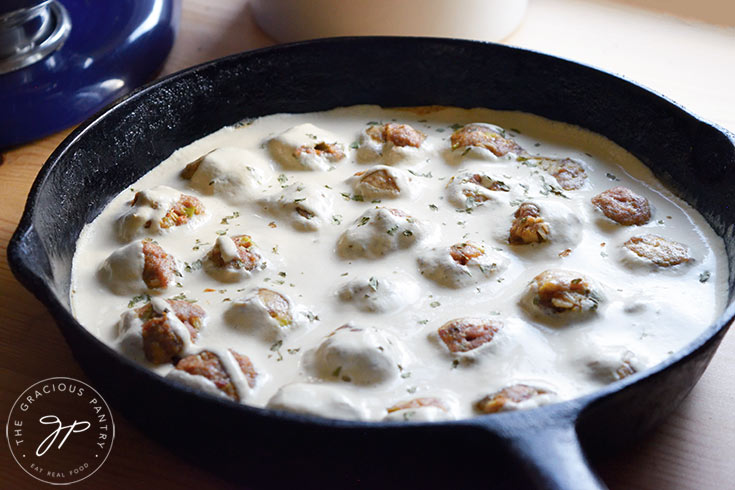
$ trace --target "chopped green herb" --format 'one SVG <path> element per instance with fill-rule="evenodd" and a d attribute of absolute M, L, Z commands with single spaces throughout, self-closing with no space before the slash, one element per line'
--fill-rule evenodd
<path fill-rule="evenodd" d="M 408 169 L 408 172 L 415 176 L 420 177 L 429 178 L 433 178 L 433 176 L 431 172 L 421 173 Z"/>
<path fill-rule="evenodd" d="M 437 206 L 434 204 L 429 204 L 429 208 L 434 211 L 438 211 L 439 210 L 438 206 Z"/>
<path fill-rule="evenodd" d="M 332 216 L 332 219 L 335 224 L 340 225 L 342 222 L 342 215 L 337 214 Z"/>
<path fill-rule="evenodd" d="M 185 262 L 184 266 L 184 270 L 187 272 L 193 272 L 193 271 L 201 269 L 202 265 L 202 263 L 201 259 L 198 259 L 190 264 Z"/>
<path fill-rule="evenodd" d="M 408 237 L 413 235 L 413 232 L 410 230 L 405 230 L 401 233 L 405 236 Z"/>
<path fill-rule="evenodd" d="M 399 229 L 398 225 L 395 225 L 386 231 L 387 234 L 392 235 Z"/>
<path fill-rule="evenodd" d="M 370 221 L 370 217 L 368 216 L 363 216 L 361 219 L 359 224 L 357 225 L 359 226 L 363 226 L 369 222 Z"/>
<path fill-rule="evenodd" d="M 705 271 L 699 274 L 699 281 L 700 283 L 704 283 L 708 281 L 711 276 L 711 274 L 709 271 Z"/>
<path fill-rule="evenodd" d="M 133 297 L 128 304 L 128 308 L 132 308 L 134 306 L 138 303 L 144 301 L 150 301 L 150 298 L 148 294 L 141 294 Z"/>
<path fill-rule="evenodd" d="M 379 284 L 378 280 L 374 277 L 370 277 L 368 284 L 373 291 L 377 291 L 378 289 Z"/>
<path fill-rule="evenodd" d="M 186 293 L 179 293 L 181 294 L 175 296 L 170 299 L 175 300 L 182 300 L 191 303 L 195 303 L 198 301 L 195 299 L 190 299 L 184 294 Z"/>
<path fill-rule="evenodd" d="M 459 360 L 458 359 L 454 359 L 452 362 L 451 368 L 453 369 L 457 368 L 459 364 Z"/>
<path fill-rule="evenodd" d="M 342 369 L 342 366 L 339 366 L 333 371 L 332 376 L 335 377 L 339 377 L 339 375 Z"/>
<path fill-rule="evenodd" d="M 432 301 L 429 306 L 433 308 L 439 307 L 442 304 L 438 301 Z"/>

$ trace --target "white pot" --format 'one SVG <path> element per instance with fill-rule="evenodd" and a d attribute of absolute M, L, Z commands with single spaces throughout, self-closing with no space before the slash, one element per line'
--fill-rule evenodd
<path fill-rule="evenodd" d="M 264 31 L 277 40 L 283 42 L 334 36 L 371 35 L 433 36 L 496 41 L 500 40 L 511 34 L 520 24 L 527 6 L 527 0 L 251 0 L 250 5 L 257 22 Z"/>

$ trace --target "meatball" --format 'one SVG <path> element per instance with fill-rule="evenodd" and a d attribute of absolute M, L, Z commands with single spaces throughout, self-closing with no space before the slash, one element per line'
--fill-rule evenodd
<path fill-rule="evenodd" d="M 453 418 L 448 408 L 441 399 L 431 397 L 423 397 L 397 403 L 387 409 L 388 414 L 384 419 L 385 421 L 402 422 L 424 422 L 444 420 Z"/>
<path fill-rule="evenodd" d="M 330 197 L 322 190 L 315 191 L 302 184 L 298 183 L 287 186 L 280 194 L 260 200 L 260 204 L 266 212 L 286 220 L 296 229 L 302 231 L 316 231 L 325 223 L 331 220 L 330 215 L 332 205 Z"/>
<path fill-rule="evenodd" d="M 522 299 L 522 303 L 531 313 L 540 313 L 551 317 L 569 313 L 580 314 L 595 312 L 603 300 L 601 288 L 584 275 L 576 272 L 563 270 L 547 270 L 536 276 L 531 282 L 527 288 Z"/>
<path fill-rule="evenodd" d="M 160 228 L 164 229 L 176 226 L 180 226 L 187 223 L 193 216 L 204 213 L 204 207 L 200 200 L 193 196 L 182 194 L 178 201 L 170 208 L 160 222 Z"/>
<path fill-rule="evenodd" d="M 501 135 L 502 129 L 488 124 L 480 123 L 473 123 L 465 126 L 455 131 L 451 137 L 451 146 L 452 150 L 471 148 L 473 147 L 487 150 L 497 157 L 502 157 L 509 153 L 523 154 L 524 150 L 514 141 Z"/>
<path fill-rule="evenodd" d="M 569 158 L 560 159 L 542 158 L 540 163 L 543 168 L 556 179 L 561 188 L 568 191 L 577 190 L 583 187 L 587 180 L 587 176 L 583 166 L 578 162 Z"/>
<path fill-rule="evenodd" d="M 259 288 L 257 292 L 257 296 L 265 307 L 270 317 L 276 320 L 281 325 L 286 325 L 292 321 L 291 307 L 290 302 L 284 295 L 272 290 L 264 288 Z"/>
<path fill-rule="evenodd" d="M 362 214 L 340 237 L 337 244 L 337 250 L 340 256 L 347 259 L 360 257 L 371 258 L 378 258 L 395 251 L 408 248 L 425 239 L 431 230 L 430 226 L 410 216 L 401 210 L 381 207 L 375 207 Z"/>
<path fill-rule="evenodd" d="M 175 283 L 175 276 L 180 274 L 175 259 L 158 245 L 149 239 L 131 243 L 114 251 L 102 264 L 97 273 L 100 281 L 116 294 L 124 295 L 136 293 L 145 288 L 152 290 L 160 290 L 165 289 Z"/>
<path fill-rule="evenodd" d="M 331 162 L 335 162 L 341 160 L 345 156 L 342 150 L 342 146 L 336 143 L 328 143 L 323 141 L 312 145 L 303 145 L 297 148 L 294 155 L 299 158 L 303 155 L 315 155 Z"/>
<path fill-rule="evenodd" d="M 224 364 L 217 354 L 209 351 L 203 351 L 197 354 L 187 356 L 178 361 L 175 368 L 177 370 L 183 371 L 193 376 L 202 376 L 210 381 L 222 392 L 231 399 L 237 401 L 244 399 L 245 393 L 240 392 L 246 387 L 239 386 L 240 381 L 245 381 L 247 387 L 254 388 L 257 377 L 257 373 L 250 359 L 246 356 L 242 355 L 229 348 L 228 352 L 233 359 L 224 359 Z M 236 369 L 240 372 L 229 372 L 228 367 L 232 370 Z"/>
<path fill-rule="evenodd" d="M 475 407 L 479 412 L 487 414 L 532 407 L 548 403 L 553 399 L 554 393 L 543 388 L 535 387 L 523 384 L 515 384 L 488 395 L 476 402 Z"/>
<path fill-rule="evenodd" d="M 146 359 L 155 364 L 161 364 L 169 362 L 183 353 L 189 341 L 193 342 L 197 339 L 198 333 L 202 326 L 205 315 L 204 309 L 187 301 L 177 300 L 161 300 L 155 297 L 151 302 L 135 310 L 135 314 L 142 322 L 142 337 L 143 347 Z"/>
<path fill-rule="evenodd" d="M 635 354 L 626 348 L 621 346 L 593 346 L 587 354 L 573 361 L 575 366 L 581 365 L 585 367 L 586 373 L 592 380 L 606 384 L 625 378 L 640 371 L 645 368 L 645 363 L 640 360 Z"/>
<path fill-rule="evenodd" d="M 401 410 L 425 407 L 435 407 L 447 412 L 447 408 L 445 405 L 440 399 L 431 397 L 424 397 L 420 398 L 417 398 L 410 400 L 397 403 L 386 410 L 390 413 Z"/>
<path fill-rule="evenodd" d="M 417 257 L 419 270 L 423 276 L 444 286 L 452 288 L 462 288 L 485 281 L 496 275 L 504 269 L 508 262 L 507 258 L 497 253 L 489 253 L 482 246 L 469 242 L 461 242 L 446 248 L 433 249 L 424 255 Z"/>
<path fill-rule="evenodd" d="M 466 209 L 481 205 L 489 201 L 493 201 L 498 199 L 500 193 L 505 193 L 510 191 L 510 187 L 502 181 L 495 179 L 484 173 L 468 171 L 463 171 L 452 177 L 447 185 L 447 189 L 449 201 L 457 207 L 462 209 Z"/>
<path fill-rule="evenodd" d="M 220 236 L 205 258 L 204 265 L 206 272 L 224 281 L 233 282 L 249 277 L 255 272 L 265 268 L 266 264 L 259 251 L 252 241 L 251 237 L 243 234 L 230 237 Z"/>
<path fill-rule="evenodd" d="M 646 198 L 635 193 L 626 187 L 619 186 L 610 189 L 599 194 L 591 199 L 592 204 L 598 208 L 608 218 L 622 225 L 628 226 L 633 225 L 642 225 L 648 222 L 651 217 L 651 212 L 648 200 Z"/>
<path fill-rule="evenodd" d="M 369 278 L 355 279 L 341 286 L 337 293 L 340 300 L 353 303 L 360 311 L 380 313 L 396 312 L 416 302 L 420 293 L 418 285 L 409 279 L 389 279 L 379 276 L 373 276 Z"/>
<path fill-rule="evenodd" d="M 532 243 L 540 243 L 548 240 L 551 232 L 549 225 L 542 217 L 539 207 L 535 204 L 528 202 L 521 204 L 514 214 L 515 219 L 511 226 L 509 236 L 509 244 L 520 245 Z"/>
<path fill-rule="evenodd" d="M 395 146 L 400 147 L 408 146 L 418 148 L 426 138 L 426 135 L 407 124 L 388 123 L 383 125 L 371 125 L 366 131 L 372 140 L 382 143 L 389 143 Z"/>
<path fill-rule="evenodd" d="M 270 409 L 281 410 L 320 417 L 348 420 L 359 420 L 365 418 L 364 410 L 344 395 L 343 390 L 327 384 L 305 383 L 295 383 L 283 386 L 277 392 L 268 402 L 266 406 Z"/>
<path fill-rule="evenodd" d="M 117 222 L 119 236 L 123 241 L 128 241 L 137 235 L 152 233 L 160 233 L 168 229 L 187 224 L 195 218 L 205 213 L 204 206 L 196 197 L 180 193 L 175 189 L 165 186 L 158 186 L 149 190 L 137 192 L 129 207 L 120 217 Z"/>
<path fill-rule="evenodd" d="M 498 227 L 493 233 L 498 240 L 512 245 L 514 253 L 533 253 L 536 257 L 545 256 L 549 258 L 558 256 L 559 252 L 567 248 L 572 249 L 582 240 L 584 227 L 582 218 L 583 214 L 574 204 L 569 205 L 560 200 L 552 198 L 538 198 L 531 202 L 521 203 L 510 219 L 509 226 L 504 233 L 503 227 Z"/>
<path fill-rule="evenodd" d="M 503 322 L 477 318 L 460 318 L 448 322 L 438 329 L 439 336 L 451 353 L 470 351 L 492 341 L 495 334 L 503 327 Z"/>
<path fill-rule="evenodd" d="M 329 132 L 307 123 L 289 129 L 268 142 L 268 147 L 272 157 L 286 169 L 293 170 L 328 170 L 345 157 L 344 146 L 338 141 L 336 136 Z"/>
<path fill-rule="evenodd" d="M 388 166 L 378 165 L 364 171 L 358 172 L 351 177 L 348 181 L 352 187 L 356 195 L 360 195 L 367 199 L 373 199 L 396 198 L 406 194 L 410 189 L 411 178 L 405 171 Z"/>
<path fill-rule="evenodd" d="M 174 258 L 163 250 L 159 245 L 149 240 L 142 240 L 142 250 L 145 258 L 144 267 L 142 275 L 143 280 L 147 287 L 151 289 L 164 289 L 168 287 L 170 283 L 175 282 L 175 277 L 178 272 Z"/>
<path fill-rule="evenodd" d="M 290 300 L 284 294 L 265 288 L 259 288 L 250 291 L 242 298 L 234 302 L 225 314 L 225 318 L 236 327 L 245 329 L 255 334 L 263 340 L 268 342 L 272 342 L 282 339 L 290 329 L 295 327 L 295 312 Z"/>
<path fill-rule="evenodd" d="M 392 164 L 416 154 L 417 150 L 421 148 L 426 138 L 426 135 L 407 124 L 389 123 L 380 125 L 371 125 L 362 132 L 360 139 L 360 146 L 358 152 L 358 159 L 365 161 L 372 160 L 382 156 L 386 163 Z"/>
<path fill-rule="evenodd" d="M 269 183 L 272 178 L 272 172 L 267 162 L 257 153 L 242 149 L 225 147 L 216 149 L 188 164 L 180 174 L 183 179 L 189 181 L 190 186 L 205 195 L 217 195 L 230 202 L 239 204 L 249 201 L 262 191 Z"/>
<path fill-rule="evenodd" d="M 673 241 L 668 240 L 659 236 L 651 234 L 643 234 L 645 235 L 634 236 L 624 243 L 624 247 L 631 251 L 638 257 L 661 267 L 669 267 L 688 262 L 692 260 L 687 247 L 683 244 Z"/>
<path fill-rule="evenodd" d="M 350 324 L 346 324 L 329 334 L 316 350 L 313 357 L 314 369 L 319 376 L 327 380 L 335 379 L 362 385 L 370 385 L 379 384 L 397 378 L 400 373 L 400 366 L 403 361 L 403 353 L 399 346 L 400 342 L 389 334 L 375 328 L 362 328 Z"/>

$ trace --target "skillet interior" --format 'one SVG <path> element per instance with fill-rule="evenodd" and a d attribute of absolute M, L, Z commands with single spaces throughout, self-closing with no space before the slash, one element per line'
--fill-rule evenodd
<path fill-rule="evenodd" d="M 268 485 L 303 472 L 333 482 L 371 481 L 400 486 L 407 480 L 413 486 L 424 476 L 433 488 L 444 477 L 453 484 L 492 481 L 493 486 L 514 484 L 513 468 L 520 468 L 507 457 L 508 449 L 523 453 L 531 447 L 545 448 L 543 440 L 514 444 L 515 433 L 574 423 L 580 408 L 585 408 L 576 428 L 585 447 L 599 449 L 624 444 L 657 423 L 683 399 L 706 367 L 732 316 L 732 304 L 719 324 L 663 366 L 620 382 L 590 396 L 525 413 L 503 414 L 448 424 L 390 427 L 380 424 L 326 421 L 287 414 L 274 414 L 201 395 L 174 386 L 117 355 L 77 324 L 68 312 L 69 276 L 76 239 L 84 224 L 91 221 L 115 195 L 179 147 L 244 118 L 280 112 L 308 112 L 368 102 L 385 106 L 446 105 L 523 111 L 581 126 L 606 136 L 637 156 L 677 193 L 703 213 L 717 233 L 725 237 L 731 271 L 735 270 L 734 208 L 726 206 L 735 163 L 733 137 L 647 90 L 594 69 L 537 53 L 495 45 L 455 40 L 396 38 L 357 38 L 309 42 L 236 55 L 191 69 L 140 90 L 106 110 L 68 137 L 50 158 L 35 183 L 22 220 L 8 250 L 12 268 L 21 281 L 49 307 L 83 368 L 110 402 L 152 434 L 196 459 L 206 458 L 219 469 L 231 470 L 235 476 Z M 489 468 L 505 468 L 487 480 Z M 729 298 L 732 303 L 734 278 L 731 272 Z"/>

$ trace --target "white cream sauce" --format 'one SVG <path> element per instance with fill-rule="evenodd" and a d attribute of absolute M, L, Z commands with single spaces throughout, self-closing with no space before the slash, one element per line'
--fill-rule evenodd
<path fill-rule="evenodd" d="M 721 313 L 725 304 L 727 273 L 723 242 L 696 211 L 665 188 L 639 160 L 604 138 L 575 127 L 520 113 L 455 109 L 426 113 L 360 106 L 310 114 L 276 114 L 218 131 L 179 150 L 114 199 L 80 236 L 73 266 L 71 303 L 77 319 L 99 338 L 164 376 L 173 365 L 154 366 L 145 360 L 133 331 L 118 337 L 120 315 L 143 304 L 141 294 L 156 294 L 122 270 L 126 284 L 110 287 L 110 277 L 127 254 L 118 252 L 106 273 L 97 273 L 109 256 L 128 243 L 127 236 L 150 237 L 175 258 L 182 272 L 178 284 L 158 293 L 161 298 L 187 297 L 207 311 L 206 321 L 195 343 L 186 343 L 186 353 L 208 350 L 218 353 L 245 403 L 342 418 L 385 419 L 388 407 L 419 397 L 440 398 L 447 411 L 428 406 L 408 411 L 420 420 L 472 417 L 474 403 L 486 395 L 520 382 L 556 393 L 508 407 L 519 408 L 582 395 L 613 381 L 616 361 L 630 360 L 638 369 L 653 366 L 694 339 Z M 547 192 L 555 178 L 529 163 L 474 150 L 462 156 L 450 150 L 451 125 L 484 122 L 499 125 L 530 154 L 574 159 L 583 163 L 589 182 L 583 189 L 563 192 L 569 199 Z M 600 284 L 605 301 L 597 312 L 578 321 L 551 322 L 521 306 L 526 287 L 535 276 L 548 268 L 577 271 Z M 118 218 L 124 214 L 131 225 L 166 211 L 130 208 L 135 192 L 163 185 L 201 199 L 206 211 L 186 225 L 166 229 L 120 228 Z M 227 321 L 227 313 L 237 301 L 262 286 L 289 297 L 295 324 L 265 337 Z M 249 234 L 267 267 L 239 277 L 239 282 L 223 282 L 195 266 L 218 241 L 224 258 L 236 256 L 235 244 L 222 236 Z M 590 204 L 590 197 L 620 184 L 650 199 L 652 219 L 643 226 L 621 226 L 607 219 Z M 687 245 L 694 261 L 669 268 L 643 267 L 620 249 L 626 239 L 649 232 Z M 450 353 L 436 330 L 451 319 L 480 316 L 505 322 L 490 343 L 466 353 Z M 547 210 L 553 233 L 551 244 L 510 246 L 507 235 L 518 203 L 531 200 Z M 358 152 L 369 122 L 407 123 L 428 135 L 421 149 L 375 148 Z M 457 185 L 446 188 L 452 176 L 481 170 L 511 188 L 467 212 L 458 206 Z M 378 165 L 390 165 L 399 184 L 411 190 L 377 203 L 352 199 L 359 188 L 352 174 Z M 438 251 L 468 240 L 482 247 L 495 259 L 496 269 L 465 267 L 468 279 L 444 281 L 441 275 L 454 273 Z M 347 157 L 336 162 L 290 159 L 292 139 L 301 145 L 311 137 L 291 129 L 302 125 L 336 140 Z M 338 242 L 362 240 L 369 227 L 359 224 L 369 215 L 384 241 L 367 253 L 339 253 Z M 415 218 L 414 224 L 396 217 L 397 233 L 387 233 L 393 224 L 375 224 L 376 206 L 401 209 Z M 259 375 L 252 390 L 238 373 L 229 348 L 249 357 Z M 203 175 L 188 181 L 179 176 L 185 165 L 221 147 L 202 168 Z M 205 378 L 180 373 L 172 377 L 200 388 L 211 392 L 217 388 Z M 293 212 L 296 198 L 315 217 L 307 223 Z M 141 269 L 139 249 L 127 250 L 136 271 Z M 348 323 L 360 332 L 341 331 L 325 341 L 328 335 Z M 412 420 L 397 411 L 388 420 Z M 249 321 L 258 321 L 258 311 L 247 310 Z M 244 171 L 237 158 L 252 158 Z M 165 187 L 165 202 L 176 200 Z M 145 202 L 161 200 L 153 191 Z M 211 177 L 214 191 L 202 183 Z M 187 329 L 177 320 L 176 330 Z"/>

